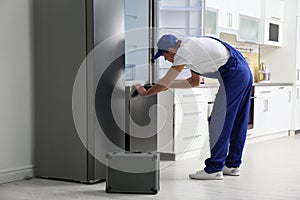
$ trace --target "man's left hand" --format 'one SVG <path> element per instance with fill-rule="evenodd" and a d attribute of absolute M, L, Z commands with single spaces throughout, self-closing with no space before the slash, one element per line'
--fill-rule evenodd
<path fill-rule="evenodd" d="M 142 96 L 146 96 L 147 94 L 147 90 L 140 84 L 136 84 L 134 85 L 138 93 Z"/>

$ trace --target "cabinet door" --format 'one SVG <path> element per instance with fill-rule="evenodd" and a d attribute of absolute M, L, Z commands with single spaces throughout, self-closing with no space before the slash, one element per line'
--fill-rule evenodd
<path fill-rule="evenodd" d="M 207 0 L 206 3 L 206 8 L 212 9 L 216 9 L 218 12 L 218 26 L 226 30 L 221 30 L 224 31 L 230 31 L 230 29 L 234 29 L 237 30 L 238 28 L 238 22 L 239 4 L 239 0 L 225 0 L 227 1 L 221 0 Z"/>
<path fill-rule="evenodd" d="M 237 0 L 229 0 L 225 1 L 223 0 L 219 0 L 219 6 L 220 4 L 219 11 L 219 16 L 218 20 L 219 26 L 220 27 L 227 29 L 233 29 L 238 30 L 238 25 L 239 7 L 239 1 Z"/>
<path fill-rule="evenodd" d="M 300 130 L 300 86 L 298 86 L 296 87 L 295 102 L 295 117 L 294 115 L 295 119 L 295 130 Z"/>
<path fill-rule="evenodd" d="M 254 128 L 257 136 L 258 136 L 271 133 L 273 128 L 272 127 L 273 125 L 271 121 L 270 120 L 272 116 L 272 103 L 271 98 L 266 97 L 264 98 L 256 98 L 254 101 Z"/>
<path fill-rule="evenodd" d="M 256 18 L 260 18 L 261 16 L 261 0 L 250 0 L 252 1 L 246 0 L 240 0 L 240 6 L 239 13 L 243 15 Z"/>
<path fill-rule="evenodd" d="M 260 87 L 255 87 L 255 96 L 257 97 L 254 101 L 254 121 L 253 125 L 257 136 L 267 134 L 274 132 L 275 128 L 273 123 L 274 115 L 273 117 L 274 107 L 274 97 L 273 99 L 274 93 L 274 87 L 271 87 L 264 86 Z"/>
<path fill-rule="evenodd" d="M 202 148 L 204 144 L 207 139 L 208 133 L 208 121 L 207 123 L 208 103 L 191 103 L 189 104 L 176 104 L 174 108 L 174 113 L 175 117 L 174 124 L 174 149 L 175 153 L 179 153 Z"/>
<path fill-rule="evenodd" d="M 206 8 L 205 13 L 205 23 L 204 31 L 205 35 L 216 37 L 217 37 L 218 33 L 218 10 L 216 9 L 210 8 Z"/>
<path fill-rule="evenodd" d="M 277 87 L 275 91 L 274 92 L 274 114 L 273 119 L 274 127 L 276 127 L 276 132 L 280 132 L 290 130 L 291 128 L 291 109 L 292 103 L 291 105 L 292 93 L 292 89 L 293 88 L 285 86 L 287 87 L 281 86 L 283 87 Z"/>
<path fill-rule="evenodd" d="M 297 55 L 296 60 L 296 84 L 299 85 L 300 83 L 300 17 L 297 17 L 297 33 L 296 54 Z M 300 0 L 299 3 L 300 5 Z"/>
<path fill-rule="evenodd" d="M 243 15 L 240 14 L 239 17 L 239 23 L 240 21 L 239 30 L 239 41 L 248 42 L 259 43 L 259 36 L 260 20 L 256 18 L 250 17 Z"/>
<path fill-rule="evenodd" d="M 265 18 L 272 19 L 281 20 L 281 21 L 283 20 L 284 8 L 284 0 L 265 0 Z"/>

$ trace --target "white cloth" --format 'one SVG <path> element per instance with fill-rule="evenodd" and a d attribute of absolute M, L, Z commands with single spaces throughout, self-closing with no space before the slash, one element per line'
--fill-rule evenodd
<path fill-rule="evenodd" d="M 201 74 L 211 73 L 215 72 L 222 66 L 226 63 L 230 56 L 229 50 L 220 42 L 211 38 L 201 37 L 199 38 L 186 38 L 182 39 L 182 43 L 176 54 L 174 58 L 173 66 L 184 65 L 188 68 L 192 70 Z"/>

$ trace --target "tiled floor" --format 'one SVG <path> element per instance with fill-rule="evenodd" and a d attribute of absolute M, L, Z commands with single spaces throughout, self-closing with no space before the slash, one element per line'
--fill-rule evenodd
<path fill-rule="evenodd" d="M 172 164 L 166 168 L 161 170 L 161 191 L 156 195 L 109 194 L 104 191 L 105 187 L 105 183 L 90 185 L 41 179 L 24 180 L 0 185 L 0 200 L 86 200 L 119 199 L 125 200 L 134 199 L 159 199 L 190 200 L 195 199 L 216 200 L 220 199 L 237 200 L 242 200 L 247 199 L 251 200 L 272 199 L 300 200 L 300 135 L 285 137 L 265 142 L 251 144 L 247 144 L 245 149 L 244 160 L 241 170 L 241 177 L 231 177 L 225 176 L 224 180 L 220 181 L 207 181 L 189 180 L 188 174 L 203 167 L 203 160 L 195 158 L 177 162 Z"/>

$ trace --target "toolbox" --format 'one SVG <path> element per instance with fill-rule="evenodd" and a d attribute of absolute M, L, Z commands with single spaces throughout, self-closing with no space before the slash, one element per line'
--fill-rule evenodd
<path fill-rule="evenodd" d="M 106 192 L 111 193 L 132 193 L 153 194 L 157 194 L 160 188 L 160 172 L 159 165 L 160 157 L 159 153 L 154 152 L 146 153 L 118 152 L 120 153 L 108 153 L 106 156 Z"/>

